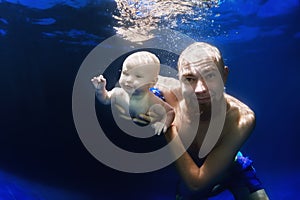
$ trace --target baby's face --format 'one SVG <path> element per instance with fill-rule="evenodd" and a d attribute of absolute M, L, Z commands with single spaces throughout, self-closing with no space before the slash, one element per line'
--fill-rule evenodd
<path fill-rule="evenodd" d="M 151 86 L 155 84 L 155 79 L 156 81 L 157 76 L 155 72 L 154 67 L 150 67 L 152 66 L 148 64 L 146 65 L 132 66 L 128 67 L 124 66 L 122 70 L 121 75 L 119 81 L 120 86 L 128 93 L 132 94 L 135 90 L 139 89 L 140 90 L 148 90 Z"/>

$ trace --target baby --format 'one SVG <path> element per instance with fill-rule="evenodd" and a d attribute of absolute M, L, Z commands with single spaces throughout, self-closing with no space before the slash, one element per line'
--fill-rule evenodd
<path fill-rule="evenodd" d="M 155 130 L 155 134 L 165 133 L 167 129 L 173 121 L 175 113 L 170 105 L 164 101 L 164 97 L 157 88 L 153 88 L 157 82 L 160 69 L 160 60 L 153 54 L 146 51 L 141 51 L 132 54 L 126 58 L 123 63 L 121 75 L 119 81 L 121 87 L 116 87 L 109 91 L 106 90 L 106 80 L 102 75 L 92 78 L 91 80 L 96 90 L 96 96 L 99 101 L 104 104 L 108 104 L 112 103 L 121 107 L 126 116 L 131 116 L 134 122 L 138 122 L 140 114 L 144 114 L 151 112 L 158 116 L 155 121 L 150 121 L 151 125 Z"/>

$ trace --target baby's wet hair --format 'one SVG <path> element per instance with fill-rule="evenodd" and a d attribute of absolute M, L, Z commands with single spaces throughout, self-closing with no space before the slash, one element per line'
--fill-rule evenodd
<path fill-rule="evenodd" d="M 149 67 L 153 68 L 153 71 L 154 69 L 157 75 L 158 75 L 160 71 L 160 61 L 156 55 L 150 52 L 146 51 L 138 51 L 128 56 L 123 63 L 123 68 L 125 67 L 131 69 L 129 68 L 136 67 Z"/>

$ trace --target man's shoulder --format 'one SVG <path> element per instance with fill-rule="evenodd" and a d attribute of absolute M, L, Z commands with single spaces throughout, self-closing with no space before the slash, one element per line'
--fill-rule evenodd
<path fill-rule="evenodd" d="M 179 100 L 183 99 L 182 98 L 180 84 L 179 80 L 172 77 L 169 77 L 161 76 L 159 74 L 157 84 L 154 86 L 160 89 L 165 97 L 166 100 L 170 105 L 175 106 Z"/>
<path fill-rule="evenodd" d="M 179 80 L 172 77 L 168 77 L 159 75 L 158 77 L 157 86 L 158 86 L 170 89 L 171 90 L 180 88 L 180 84 Z"/>
<path fill-rule="evenodd" d="M 255 123 L 255 114 L 251 108 L 250 108 L 245 104 L 236 98 L 230 95 L 226 94 L 226 96 L 225 96 L 229 105 L 229 109 L 227 114 L 232 124 L 233 121 L 235 125 L 236 123 L 236 128 L 243 130 L 252 129 Z"/>
<path fill-rule="evenodd" d="M 220 143 L 226 146 L 230 146 L 227 142 L 231 143 L 229 144 L 236 143 L 234 144 L 240 148 L 240 147 L 249 136 L 251 133 L 255 125 L 255 116 L 253 111 L 245 104 L 236 98 L 226 94 L 225 97 L 228 105 L 228 109 L 226 115 L 226 120 L 224 126 L 223 133 L 221 138 Z"/>

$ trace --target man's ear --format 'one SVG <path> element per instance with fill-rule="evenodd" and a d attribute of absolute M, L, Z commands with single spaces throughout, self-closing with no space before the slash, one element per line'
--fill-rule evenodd
<path fill-rule="evenodd" d="M 223 75 L 223 81 L 225 86 L 225 82 L 226 83 L 229 72 L 229 70 L 228 66 L 224 66 Z"/>

